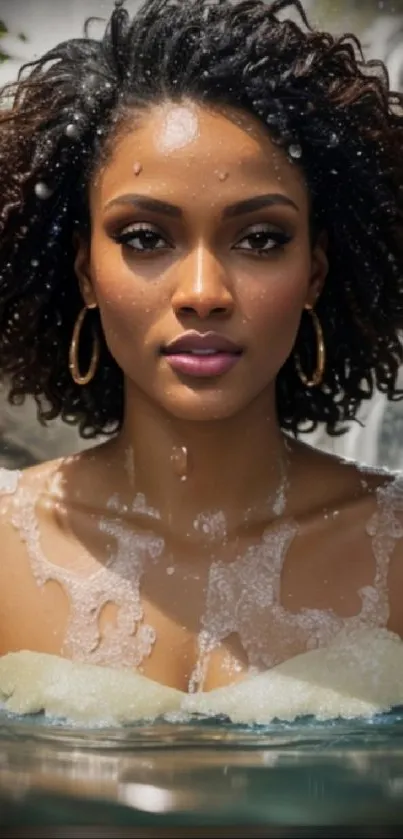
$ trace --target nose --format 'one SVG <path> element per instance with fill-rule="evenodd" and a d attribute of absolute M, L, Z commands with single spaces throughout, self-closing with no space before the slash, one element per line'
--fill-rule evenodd
<path fill-rule="evenodd" d="M 172 299 L 172 304 L 177 317 L 195 315 L 202 320 L 212 316 L 225 318 L 231 315 L 234 308 L 234 301 L 229 281 L 224 268 L 220 262 L 211 251 L 201 246 L 188 257 L 177 270 L 177 280 Z"/>

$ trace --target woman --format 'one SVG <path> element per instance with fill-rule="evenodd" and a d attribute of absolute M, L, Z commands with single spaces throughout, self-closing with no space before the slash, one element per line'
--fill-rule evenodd
<path fill-rule="evenodd" d="M 325 647 L 340 630 L 387 628 L 403 636 L 401 483 L 390 475 L 368 473 L 297 442 L 298 431 L 325 423 L 330 433 L 339 433 L 377 386 L 392 399 L 402 354 L 403 292 L 402 96 L 389 91 L 384 65 L 364 63 L 358 41 L 311 30 L 299 2 L 147 0 L 133 19 L 117 2 L 104 38 L 66 41 L 25 69 L 15 87 L 4 91 L 0 141 L 2 166 L 1 216 L 0 365 L 14 403 L 33 393 L 41 420 L 62 419 L 78 425 L 83 437 L 109 436 L 87 452 L 2 476 L 0 654 L 26 650 L 65 656 L 75 661 L 135 669 L 156 682 L 189 692 L 224 686 L 317 647 Z M 299 14 L 299 23 L 283 17 L 286 11 Z"/>

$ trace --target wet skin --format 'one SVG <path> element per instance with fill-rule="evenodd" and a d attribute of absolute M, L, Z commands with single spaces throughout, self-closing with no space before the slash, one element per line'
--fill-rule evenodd
<path fill-rule="evenodd" d="M 155 628 L 158 640 L 142 671 L 159 682 L 186 689 L 198 657 L 197 643 L 212 561 L 229 563 L 260 545 L 263 533 L 289 520 L 297 522 L 298 534 L 286 556 L 281 583 L 283 608 L 295 613 L 304 608 L 331 610 L 345 618 L 360 612 L 359 589 L 372 583 L 376 564 L 366 526 L 376 508 L 374 491 L 385 479 L 370 475 L 364 484 L 357 469 L 284 438 L 276 417 L 275 384 L 279 371 L 293 350 L 304 305 L 314 305 L 327 279 L 326 233 L 311 246 L 309 196 L 301 167 L 287 158 L 256 119 L 238 111 L 215 111 L 187 102 L 176 105 L 168 102 L 131 117 L 114 140 L 106 163 L 99 168 L 90 186 L 91 236 L 77 238 L 76 273 L 85 302 L 98 306 L 106 343 L 124 375 L 125 405 L 123 429 L 116 438 L 68 462 L 29 469 L 23 479 L 38 495 L 36 511 L 46 557 L 70 572 L 88 574 L 107 563 L 114 540 L 100 533 L 99 522 L 123 522 L 134 540 L 146 530 L 165 543 L 160 565 L 150 566 L 141 582 L 145 620 Z M 0 568 L 0 653 L 22 648 L 61 653 L 70 604 L 60 584 L 53 581 L 38 589 L 21 535 L 11 526 L 6 503 L 1 533 L 7 556 Z M 234 343 L 238 356 L 222 375 L 199 375 L 211 363 L 199 359 L 188 374 L 175 368 L 166 348 L 189 330 L 204 335 L 211 332 Z M 235 631 L 212 657 L 205 684 L 207 689 L 236 680 L 248 667 L 248 655 Z M 301 638 L 282 638 L 268 632 L 267 643 L 278 660 L 301 651 Z M 391 629 L 403 630 L 400 606 L 394 599 L 400 585 L 401 563 L 398 556 L 391 570 Z M 225 539 L 219 529 L 211 538 L 194 522 L 218 520 L 225 522 Z M 110 600 L 101 613 L 101 629 L 117 620 L 112 587 Z M 55 467 L 61 477 L 62 496 L 47 481 Z M 275 511 L 280 486 L 284 495 L 281 511 Z M 141 498 L 144 510 L 133 512 L 133 502 Z M 257 621 L 252 634 L 267 630 Z"/>

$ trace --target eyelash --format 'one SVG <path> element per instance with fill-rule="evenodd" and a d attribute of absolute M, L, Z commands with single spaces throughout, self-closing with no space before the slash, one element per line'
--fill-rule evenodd
<path fill-rule="evenodd" d="M 152 225 L 143 223 L 138 223 L 130 227 L 113 237 L 118 244 L 128 246 L 138 253 L 148 253 L 161 250 L 165 250 L 165 245 L 163 248 L 147 249 L 136 248 L 129 245 L 129 243 L 143 234 L 146 238 L 147 234 L 148 234 L 158 238 L 166 243 L 167 241 L 157 228 Z"/>
<path fill-rule="evenodd" d="M 273 243 L 269 248 L 254 248 L 242 249 L 237 247 L 234 249 L 248 251 L 260 257 L 266 257 L 274 251 L 283 250 L 285 245 L 287 245 L 291 240 L 291 235 L 279 230 L 274 230 L 268 225 L 261 223 L 253 226 L 249 229 L 248 233 L 241 238 L 238 242 L 243 242 L 251 239 L 255 236 L 260 236 L 267 237 L 267 240 Z"/>
<path fill-rule="evenodd" d="M 234 249 L 242 251 L 263 258 L 268 256 L 274 251 L 283 250 L 285 245 L 290 242 L 292 237 L 288 234 L 279 230 L 274 230 L 269 226 L 265 224 L 256 224 L 249 229 L 248 233 L 240 238 Z M 113 237 L 118 244 L 127 246 L 137 253 L 146 255 L 160 251 L 165 251 L 167 245 L 171 248 L 173 247 L 156 227 L 150 224 L 142 223 L 138 223 L 119 234 Z M 149 248 L 145 247 L 141 248 L 137 248 L 129 243 L 136 239 L 141 240 L 141 233 L 146 240 L 147 234 L 157 238 L 164 242 L 163 247 Z M 240 248 L 239 243 L 250 240 L 255 236 L 263 236 L 267 236 L 268 241 L 274 243 L 270 247 L 252 248 Z"/>

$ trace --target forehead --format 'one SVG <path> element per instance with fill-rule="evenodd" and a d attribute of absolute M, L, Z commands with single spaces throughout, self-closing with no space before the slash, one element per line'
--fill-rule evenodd
<path fill-rule="evenodd" d="M 234 109 L 221 110 L 190 102 L 177 104 L 167 102 L 152 107 L 128 117 L 113 143 L 107 162 L 96 176 L 93 186 L 97 199 L 109 201 L 131 182 L 135 182 L 136 192 L 143 191 L 148 194 L 157 192 L 185 194 L 189 192 L 200 197 L 204 193 L 219 190 L 220 194 L 227 191 L 264 192 L 266 188 L 281 188 L 303 207 L 308 204 L 307 188 L 301 168 L 288 159 L 284 151 L 272 141 L 267 130 L 257 119 L 245 112 Z"/>

